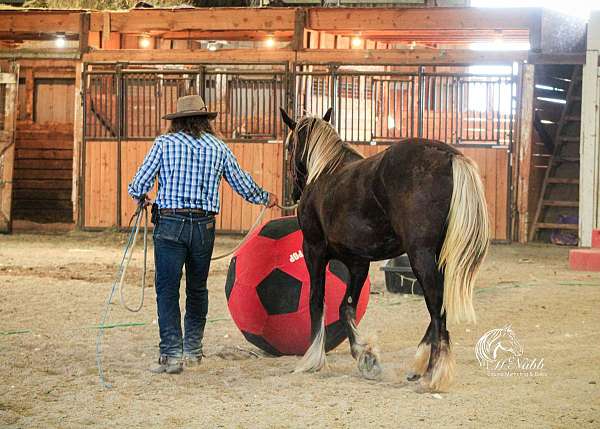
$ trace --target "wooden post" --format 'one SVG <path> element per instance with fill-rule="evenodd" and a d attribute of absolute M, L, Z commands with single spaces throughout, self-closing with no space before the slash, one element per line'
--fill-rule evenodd
<path fill-rule="evenodd" d="M 592 230 L 600 228 L 600 81 L 600 12 L 595 12 L 591 16 L 588 26 L 587 60 L 583 70 L 580 161 L 579 220 L 579 232 L 580 246 L 591 247 Z"/>
<path fill-rule="evenodd" d="M 518 119 L 519 126 L 518 143 L 516 161 L 514 168 L 518 168 L 518 174 L 516 190 L 517 196 L 516 196 L 518 219 L 518 240 L 521 244 L 527 242 L 530 221 L 528 208 L 529 204 L 529 189 L 533 141 L 534 93 L 534 76 L 535 66 L 531 64 L 524 64 L 522 68 L 520 87 L 520 103 L 521 107 Z"/>
<path fill-rule="evenodd" d="M 84 131 L 83 114 L 83 101 L 82 97 L 84 84 L 82 73 L 83 73 L 83 62 L 79 62 L 76 66 L 75 77 L 74 117 L 73 122 L 74 129 L 73 135 L 74 139 L 73 144 L 73 165 L 72 188 L 73 220 L 78 226 L 82 226 L 81 209 L 81 202 L 80 195 L 82 191 L 80 188 L 81 184 L 81 175 L 84 170 L 82 164 L 83 138 Z"/>
<path fill-rule="evenodd" d="M 304 46 L 304 33 L 306 25 L 306 11 L 302 9 L 296 9 L 295 20 L 294 33 L 292 43 L 292 49 L 296 51 L 303 50 Z"/>
<path fill-rule="evenodd" d="M 80 16 L 80 21 L 79 44 L 79 51 L 81 55 L 89 51 L 89 42 L 88 44 L 89 38 L 90 26 L 91 14 L 88 12 L 83 12 Z"/>
<path fill-rule="evenodd" d="M 34 101 L 34 90 L 35 92 L 33 67 L 29 67 L 24 70 L 25 84 L 25 112 L 24 118 L 28 121 L 33 121 L 34 119 L 33 115 L 34 109 L 33 105 Z"/>
<path fill-rule="evenodd" d="M 106 50 L 108 46 L 110 41 L 111 31 L 111 22 L 110 13 L 106 12 L 103 15 L 102 39 L 101 48 Z"/>

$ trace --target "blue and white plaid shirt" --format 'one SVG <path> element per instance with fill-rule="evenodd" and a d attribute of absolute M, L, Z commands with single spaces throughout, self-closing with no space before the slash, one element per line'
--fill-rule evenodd
<path fill-rule="evenodd" d="M 218 192 L 220 181 L 223 176 L 235 191 L 248 201 L 257 204 L 267 204 L 270 195 L 256 184 L 249 174 L 241 169 L 233 153 L 222 140 L 208 133 L 204 133 L 198 139 L 180 132 L 158 136 L 128 188 L 129 195 L 137 199 L 150 191 L 158 174 L 159 184 L 156 202 L 160 208 L 195 208 L 218 213 L 220 208 Z"/>

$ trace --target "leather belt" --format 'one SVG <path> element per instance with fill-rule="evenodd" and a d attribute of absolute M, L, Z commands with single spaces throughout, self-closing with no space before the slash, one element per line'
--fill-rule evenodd
<path fill-rule="evenodd" d="M 208 217 L 216 215 L 214 212 L 202 210 L 203 209 L 187 208 L 166 208 L 164 209 L 160 209 L 159 212 L 162 215 L 178 214 L 179 215 L 198 215 L 204 217 Z"/>

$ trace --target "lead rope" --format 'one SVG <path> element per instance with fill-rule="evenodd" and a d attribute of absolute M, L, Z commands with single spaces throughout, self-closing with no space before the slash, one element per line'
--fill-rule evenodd
<path fill-rule="evenodd" d="M 128 238 L 118 271 L 105 304 L 96 339 L 96 361 L 100 383 L 103 387 L 108 389 L 113 388 L 111 384 L 106 382 L 102 364 L 102 341 L 104 334 L 105 326 L 109 313 L 113 297 L 117 288 L 119 289 L 119 300 L 122 307 L 131 312 L 139 312 L 143 306 L 146 281 L 147 263 L 147 247 L 148 211 L 147 207 L 140 204 L 129 221 L 128 228 L 130 228 L 133 220 L 135 219 L 134 225 Z M 142 214 L 143 212 L 145 220 L 143 232 L 143 242 L 144 250 L 142 280 L 142 284 L 139 303 L 136 307 L 129 307 L 124 298 L 124 280 L 127 269 L 132 257 L 138 234 L 141 224 Z M 242 240 L 234 249 L 224 254 L 211 258 L 211 261 L 225 258 L 236 252 L 244 243 L 261 222 L 268 207 L 264 206 L 255 221 Z M 297 208 L 298 204 L 287 206 L 282 206 L 277 203 L 277 207 L 283 210 L 292 210 Z"/>

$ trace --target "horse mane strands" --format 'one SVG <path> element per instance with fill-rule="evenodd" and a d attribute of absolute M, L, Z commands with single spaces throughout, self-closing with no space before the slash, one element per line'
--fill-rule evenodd
<path fill-rule="evenodd" d="M 334 127 L 326 121 L 316 117 L 304 117 L 298 123 L 296 127 L 296 136 L 299 131 L 306 128 L 307 139 L 304 146 L 302 156 L 305 157 L 308 174 L 307 183 L 308 184 L 314 181 L 323 174 L 332 173 L 339 167 L 348 151 L 352 152 L 363 158 L 365 157 L 358 151 L 342 141 Z"/>

